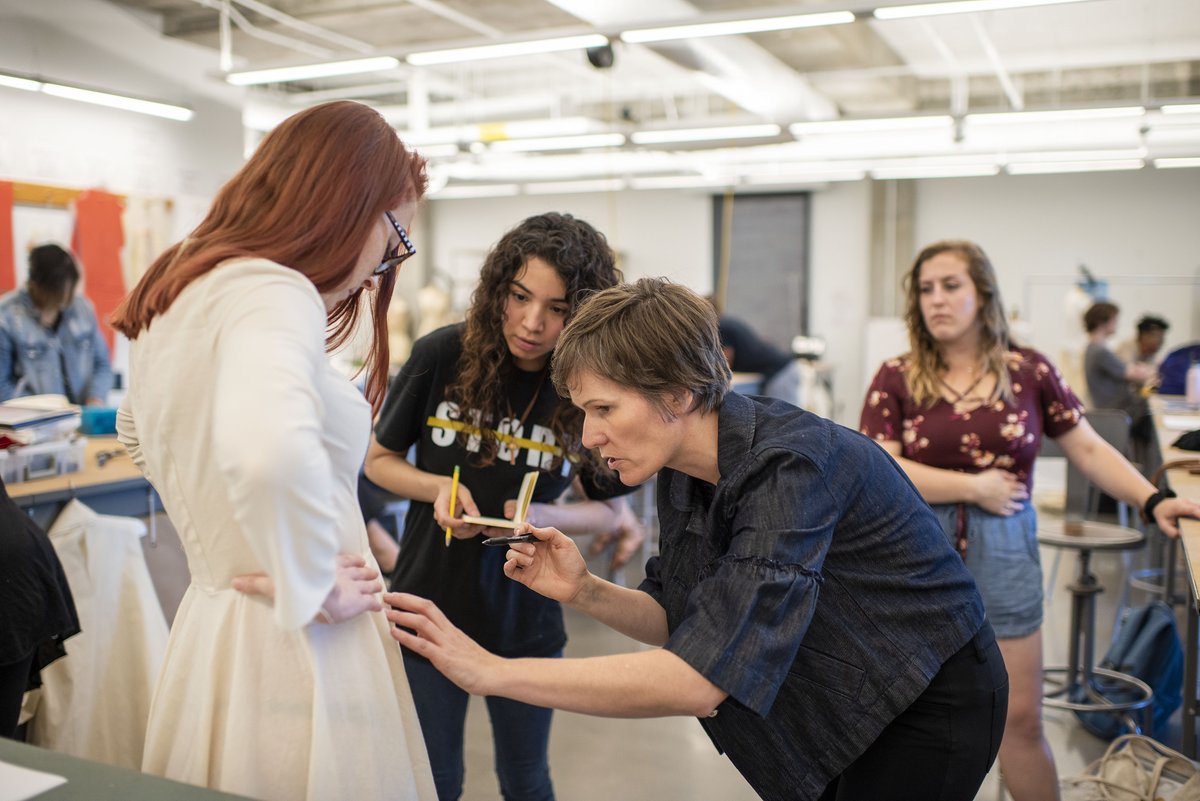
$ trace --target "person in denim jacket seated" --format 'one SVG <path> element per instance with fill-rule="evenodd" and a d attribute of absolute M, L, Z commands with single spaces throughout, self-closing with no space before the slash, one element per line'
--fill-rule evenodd
<path fill-rule="evenodd" d="M 72 256 L 58 245 L 46 244 L 30 251 L 27 286 L 0 297 L 0 400 L 36 394 L 61 394 L 75 404 L 105 405 L 112 385 L 112 373 L 107 345 L 99 329 L 93 305 L 87 298 L 75 293 L 81 276 Z"/>
<path fill-rule="evenodd" d="M 556 529 L 520 526 L 535 542 L 510 544 L 504 570 L 509 577 L 656 648 L 586 659 L 504 659 L 487 652 L 456 629 L 430 601 L 412 595 L 387 594 L 394 636 L 472 694 L 501 696 L 582 713 L 623 717 L 693 715 L 763 799 L 972 800 L 1000 746 L 1007 702 L 1007 675 L 974 581 L 911 483 L 892 459 L 866 437 L 781 401 L 743 396 L 728 390 L 731 376 L 721 349 L 715 312 L 701 296 L 663 279 L 644 279 L 597 293 L 585 303 L 560 337 L 552 367 L 555 386 L 585 413 L 581 444 L 596 449 L 625 484 L 635 485 L 657 474 L 661 554 L 648 562 L 646 579 L 637 590 L 614 585 L 589 573 L 574 543 Z"/>

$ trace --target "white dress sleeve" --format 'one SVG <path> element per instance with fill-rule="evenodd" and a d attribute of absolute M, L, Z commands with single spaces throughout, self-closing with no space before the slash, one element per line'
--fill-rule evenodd
<path fill-rule="evenodd" d="M 256 280 L 217 316 L 222 327 L 217 342 L 212 438 L 214 458 L 224 481 L 232 514 L 262 568 L 273 578 L 275 587 L 274 614 L 278 626 L 293 630 L 310 623 L 334 584 L 337 524 L 330 459 L 322 437 L 323 405 L 317 382 L 323 377 L 325 314 L 319 298 L 302 277 L 267 275 Z"/>
<path fill-rule="evenodd" d="M 135 465 L 140 469 L 147 480 L 152 482 L 152 478 L 147 471 L 145 460 L 132 411 L 130 397 L 127 393 L 119 405 L 116 417 L 116 428 L 118 441 L 125 447 Z"/>

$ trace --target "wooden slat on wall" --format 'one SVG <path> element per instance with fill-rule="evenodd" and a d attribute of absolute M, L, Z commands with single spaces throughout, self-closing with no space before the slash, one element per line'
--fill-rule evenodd
<path fill-rule="evenodd" d="M 45 185 L 17 182 L 13 182 L 14 203 L 19 204 L 67 208 L 83 190 Z M 124 202 L 124 196 L 117 196 Z"/>

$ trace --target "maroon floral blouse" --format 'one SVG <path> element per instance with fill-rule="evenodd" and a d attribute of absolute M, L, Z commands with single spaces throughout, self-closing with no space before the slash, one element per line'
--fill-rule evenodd
<path fill-rule="evenodd" d="M 905 374 L 909 360 L 907 355 L 883 363 L 869 388 L 859 423 L 862 433 L 876 440 L 901 442 L 903 457 L 934 467 L 974 473 L 995 467 L 1012 471 L 1032 493 L 1032 469 L 1044 435 L 1057 438 L 1076 426 L 1085 413 L 1082 404 L 1064 380 L 1060 372 L 1039 353 L 1031 349 L 1010 350 L 1008 366 L 1016 402 L 1012 405 L 1002 399 L 967 411 L 941 397 L 929 407 L 919 407 L 910 395 Z"/>

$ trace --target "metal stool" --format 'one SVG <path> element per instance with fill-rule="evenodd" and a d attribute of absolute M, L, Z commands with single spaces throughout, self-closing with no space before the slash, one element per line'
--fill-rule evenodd
<path fill-rule="evenodd" d="M 1095 667 L 1095 596 L 1103 591 L 1090 567 L 1091 551 L 1123 551 L 1139 547 L 1144 541 L 1143 535 L 1135 529 L 1090 521 L 1065 521 L 1038 524 L 1038 540 L 1042 545 L 1078 550 L 1080 567 L 1074 582 L 1066 587 L 1072 596 L 1068 665 L 1044 668 L 1044 704 L 1050 707 L 1081 712 L 1111 712 L 1120 716 L 1133 732 L 1150 731 L 1153 693 L 1149 686 L 1135 677 L 1116 671 Z M 1107 696 L 1115 690 L 1133 690 L 1138 697 L 1130 701 L 1112 701 Z M 1133 714 L 1140 711 L 1142 720 L 1140 725 Z"/>

